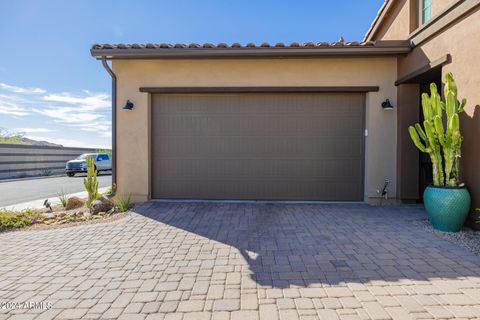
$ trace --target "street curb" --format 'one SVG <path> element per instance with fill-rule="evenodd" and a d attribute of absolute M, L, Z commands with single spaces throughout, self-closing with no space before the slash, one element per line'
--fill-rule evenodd
<path fill-rule="evenodd" d="M 44 198 L 30 201 L 22 203 L 15 204 L 2 207 L 0 209 L 4 209 L 8 210 L 19 211 L 29 209 L 39 209 L 44 208 L 43 204 L 46 198 L 52 205 L 56 205 L 61 203 L 57 196 L 54 197 Z M 81 192 L 79 192 L 66 195 L 68 197 L 77 197 L 84 198 L 88 196 L 88 194 L 85 190 Z M 105 187 L 103 188 L 99 188 L 98 192 L 101 194 L 105 193 L 111 187 Z"/>

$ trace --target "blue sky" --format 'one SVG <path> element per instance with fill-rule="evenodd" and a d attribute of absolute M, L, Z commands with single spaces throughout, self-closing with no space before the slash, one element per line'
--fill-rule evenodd
<path fill-rule="evenodd" d="M 277 1 L 247 0 L 198 1 L 96 0 L 1 0 L 0 7 L 0 127 L 13 131 L 23 132 L 29 137 L 74 146 L 110 147 L 110 79 L 100 63 L 90 56 L 89 49 L 93 43 L 175 43 L 234 42 L 247 43 L 276 42 L 337 41 L 341 35 L 348 41 L 361 40 L 384 0 L 346 0 L 342 1 L 318 0 Z"/>

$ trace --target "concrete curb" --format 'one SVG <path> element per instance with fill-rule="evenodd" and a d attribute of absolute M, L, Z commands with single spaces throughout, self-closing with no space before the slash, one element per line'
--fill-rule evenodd
<path fill-rule="evenodd" d="M 43 208 L 43 204 L 46 198 L 42 198 L 44 199 L 40 199 L 22 203 L 7 206 L 0 208 L 1 209 L 12 210 L 19 211 L 29 209 L 39 209 Z M 84 192 L 81 192 L 69 194 L 66 196 L 70 197 L 77 196 L 75 197 L 85 198 L 89 195 L 86 191 L 82 191 Z M 51 197 L 49 198 L 48 198 L 51 204 L 54 205 L 60 204 L 60 200 L 56 197 Z M 111 187 L 105 187 L 103 188 L 99 188 L 99 193 L 104 193 Z"/>

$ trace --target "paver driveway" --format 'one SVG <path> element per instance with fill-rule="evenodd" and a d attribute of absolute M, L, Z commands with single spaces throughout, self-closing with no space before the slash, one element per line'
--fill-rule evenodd
<path fill-rule="evenodd" d="M 251 204 L 171 203 L 148 202 L 137 207 L 135 214 L 115 222 L 44 231 L 4 233 L 0 235 L 0 302 L 50 302 L 53 308 L 47 310 L 0 310 L 0 319 L 94 318 L 125 319 L 304 319 L 383 319 L 480 318 L 480 259 L 463 249 L 422 231 L 407 220 L 425 218 L 424 211 L 416 207 L 397 206 L 373 207 L 366 205 Z"/>

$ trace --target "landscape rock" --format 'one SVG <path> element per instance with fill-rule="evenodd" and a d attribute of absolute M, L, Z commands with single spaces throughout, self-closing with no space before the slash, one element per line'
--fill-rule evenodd
<path fill-rule="evenodd" d="M 50 219 L 55 218 L 56 214 L 55 216 L 55 213 L 51 212 L 47 212 L 43 213 L 43 218 L 46 220 Z"/>
<path fill-rule="evenodd" d="M 65 212 L 62 212 L 55 214 L 55 218 L 59 219 L 57 218 L 62 218 L 66 216 L 67 214 Z"/>
<path fill-rule="evenodd" d="M 81 198 L 77 197 L 72 197 L 67 200 L 67 204 L 65 208 L 67 210 L 69 210 L 79 208 L 83 206 L 84 205 L 84 201 Z"/>
<path fill-rule="evenodd" d="M 93 201 L 91 204 L 90 209 L 90 213 L 94 215 L 98 214 L 101 212 L 105 212 L 110 210 L 113 206 L 113 204 L 111 200 L 104 196 L 103 196 L 98 199 Z"/>

